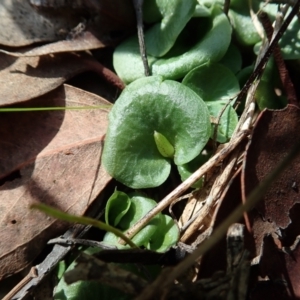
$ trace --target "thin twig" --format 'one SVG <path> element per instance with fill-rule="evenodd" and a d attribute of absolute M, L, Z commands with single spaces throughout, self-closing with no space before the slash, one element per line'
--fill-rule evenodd
<path fill-rule="evenodd" d="M 256 67 L 254 71 L 250 76 L 241 91 L 236 101 L 237 103 L 241 102 L 244 96 L 248 91 L 252 84 L 258 76 L 260 76 L 264 67 L 272 53 L 274 48 L 292 20 L 294 16 L 298 13 L 300 5 L 300 1 L 298 0 L 297 2 L 278 31 L 278 32 L 273 31 L 275 35 L 272 39 L 269 45 L 269 46 L 263 56 L 263 57 Z"/>
<path fill-rule="evenodd" d="M 144 37 L 143 24 L 143 11 L 142 13 L 143 1 L 145 0 L 133 0 L 133 2 L 136 14 L 137 22 L 137 28 L 139 44 L 141 57 L 143 62 L 145 76 L 150 76 L 151 74 L 151 72 L 149 66 L 147 57 L 145 41 Z"/>
<path fill-rule="evenodd" d="M 245 211 L 249 211 L 251 209 L 259 202 L 261 198 L 266 192 L 270 186 L 278 177 L 291 163 L 299 154 L 300 150 L 300 142 L 298 142 L 289 153 L 276 167 L 261 183 L 258 187 L 253 190 L 247 199 L 246 203 L 239 205 L 213 233 L 210 238 L 206 240 L 189 256 L 175 267 L 166 271 L 163 275 L 161 275 L 138 296 L 135 300 L 146 300 L 155 299 L 155 295 L 162 294 L 162 290 L 166 293 L 170 286 L 176 278 L 178 278 L 189 268 L 194 264 L 197 259 L 202 256 L 218 242 L 219 242 L 226 232 L 230 225 L 238 221 Z"/>

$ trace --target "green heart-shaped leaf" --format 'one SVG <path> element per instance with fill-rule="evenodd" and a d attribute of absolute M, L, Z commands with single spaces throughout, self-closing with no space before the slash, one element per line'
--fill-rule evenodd
<path fill-rule="evenodd" d="M 217 119 L 229 100 L 235 98 L 239 91 L 239 83 L 235 75 L 225 66 L 215 63 L 207 63 L 194 69 L 186 75 L 182 82 L 193 90 L 206 102 L 211 116 Z M 234 109 L 229 104 L 223 113 L 218 128 L 217 140 L 222 143 L 226 142 L 231 136 L 238 122 L 238 118 Z"/>
<path fill-rule="evenodd" d="M 109 124 L 103 152 L 103 165 L 111 176 L 128 186 L 134 188 L 142 188 L 159 186 L 166 180 L 170 172 L 171 162 L 169 158 L 163 157 L 157 148 L 154 138 L 154 131 L 161 133 L 175 149 L 174 160 L 175 164 L 180 165 L 189 162 L 199 154 L 209 139 L 210 133 L 210 123 L 208 110 L 204 102 L 197 94 L 187 87 L 177 82 L 168 80 L 164 81 L 161 76 L 151 76 L 137 80 L 125 88 L 109 114 Z"/>

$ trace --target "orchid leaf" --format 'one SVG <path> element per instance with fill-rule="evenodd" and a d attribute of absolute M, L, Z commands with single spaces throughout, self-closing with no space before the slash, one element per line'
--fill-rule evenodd
<path fill-rule="evenodd" d="M 131 203 L 130 199 L 127 194 L 124 193 L 119 191 L 115 191 L 109 199 L 108 199 L 105 210 L 105 222 L 110 225 L 115 226 L 117 226 L 122 218 L 128 211 L 130 207 Z"/>
<path fill-rule="evenodd" d="M 169 175 L 171 167 L 171 159 L 161 155 L 154 139 L 155 130 L 163 135 L 175 149 L 174 158 L 175 164 L 180 165 L 189 162 L 199 154 L 206 144 L 210 136 L 210 126 L 209 113 L 207 107 L 201 98 L 189 88 L 175 81 L 165 80 L 159 76 L 154 76 L 139 79 L 127 86 L 113 107 L 109 115 L 109 124 L 103 152 L 103 164 L 109 174 L 122 183 L 132 188 L 139 188 L 156 187 L 163 183 Z"/>
<path fill-rule="evenodd" d="M 216 121 L 221 113 L 222 113 L 217 133 L 217 141 L 224 144 L 231 136 L 237 124 L 238 120 L 237 114 L 230 105 L 230 102 L 233 103 L 232 99 L 236 97 L 239 91 L 239 84 L 237 79 L 233 73 L 229 69 L 222 65 L 215 63 L 208 63 L 194 69 L 186 75 L 182 82 L 196 92 L 206 103 L 211 116 Z M 215 132 L 212 129 L 212 138 Z"/>

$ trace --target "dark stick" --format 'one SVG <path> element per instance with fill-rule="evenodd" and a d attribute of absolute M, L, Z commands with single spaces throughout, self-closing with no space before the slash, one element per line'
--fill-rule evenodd
<path fill-rule="evenodd" d="M 152 74 L 151 73 L 148 62 L 145 43 L 144 37 L 143 24 L 143 11 L 142 13 L 143 0 L 133 0 L 133 2 L 136 14 L 137 22 L 138 39 L 139 41 L 140 52 L 144 67 L 144 70 L 145 76 L 149 76 Z"/>

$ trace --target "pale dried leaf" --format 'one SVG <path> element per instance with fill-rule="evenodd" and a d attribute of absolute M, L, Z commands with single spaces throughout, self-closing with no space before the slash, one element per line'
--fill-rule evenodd
<path fill-rule="evenodd" d="M 40 96 L 54 89 L 64 83 L 68 79 L 80 73 L 92 69 L 91 65 L 87 64 L 84 58 L 88 58 L 88 55 L 82 54 L 78 55 L 70 53 L 63 53 L 59 54 L 39 57 L 21 57 L 17 59 L 13 57 L 4 54 L 0 54 L 0 106 L 18 103 Z"/>
<path fill-rule="evenodd" d="M 27 208 L 33 203 L 40 202 L 48 204 L 74 214 L 82 215 L 111 178 L 99 165 L 103 141 L 107 126 L 107 110 L 92 109 L 90 110 L 77 110 L 34 112 L 5 113 L 0 120 L 1 139 L 0 144 L 1 153 L 0 157 L 2 184 L 0 192 L 0 278 L 7 276 L 21 270 L 31 262 L 42 249 L 47 240 L 58 235 L 68 228 L 69 224 L 55 220 L 36 211 L 31 211 Z M 82 106 L 107 104 L 106 101 L 97 96 L 69 86 L 63 86 L 50 93 L 27 103 L 30 106 Z"/>

